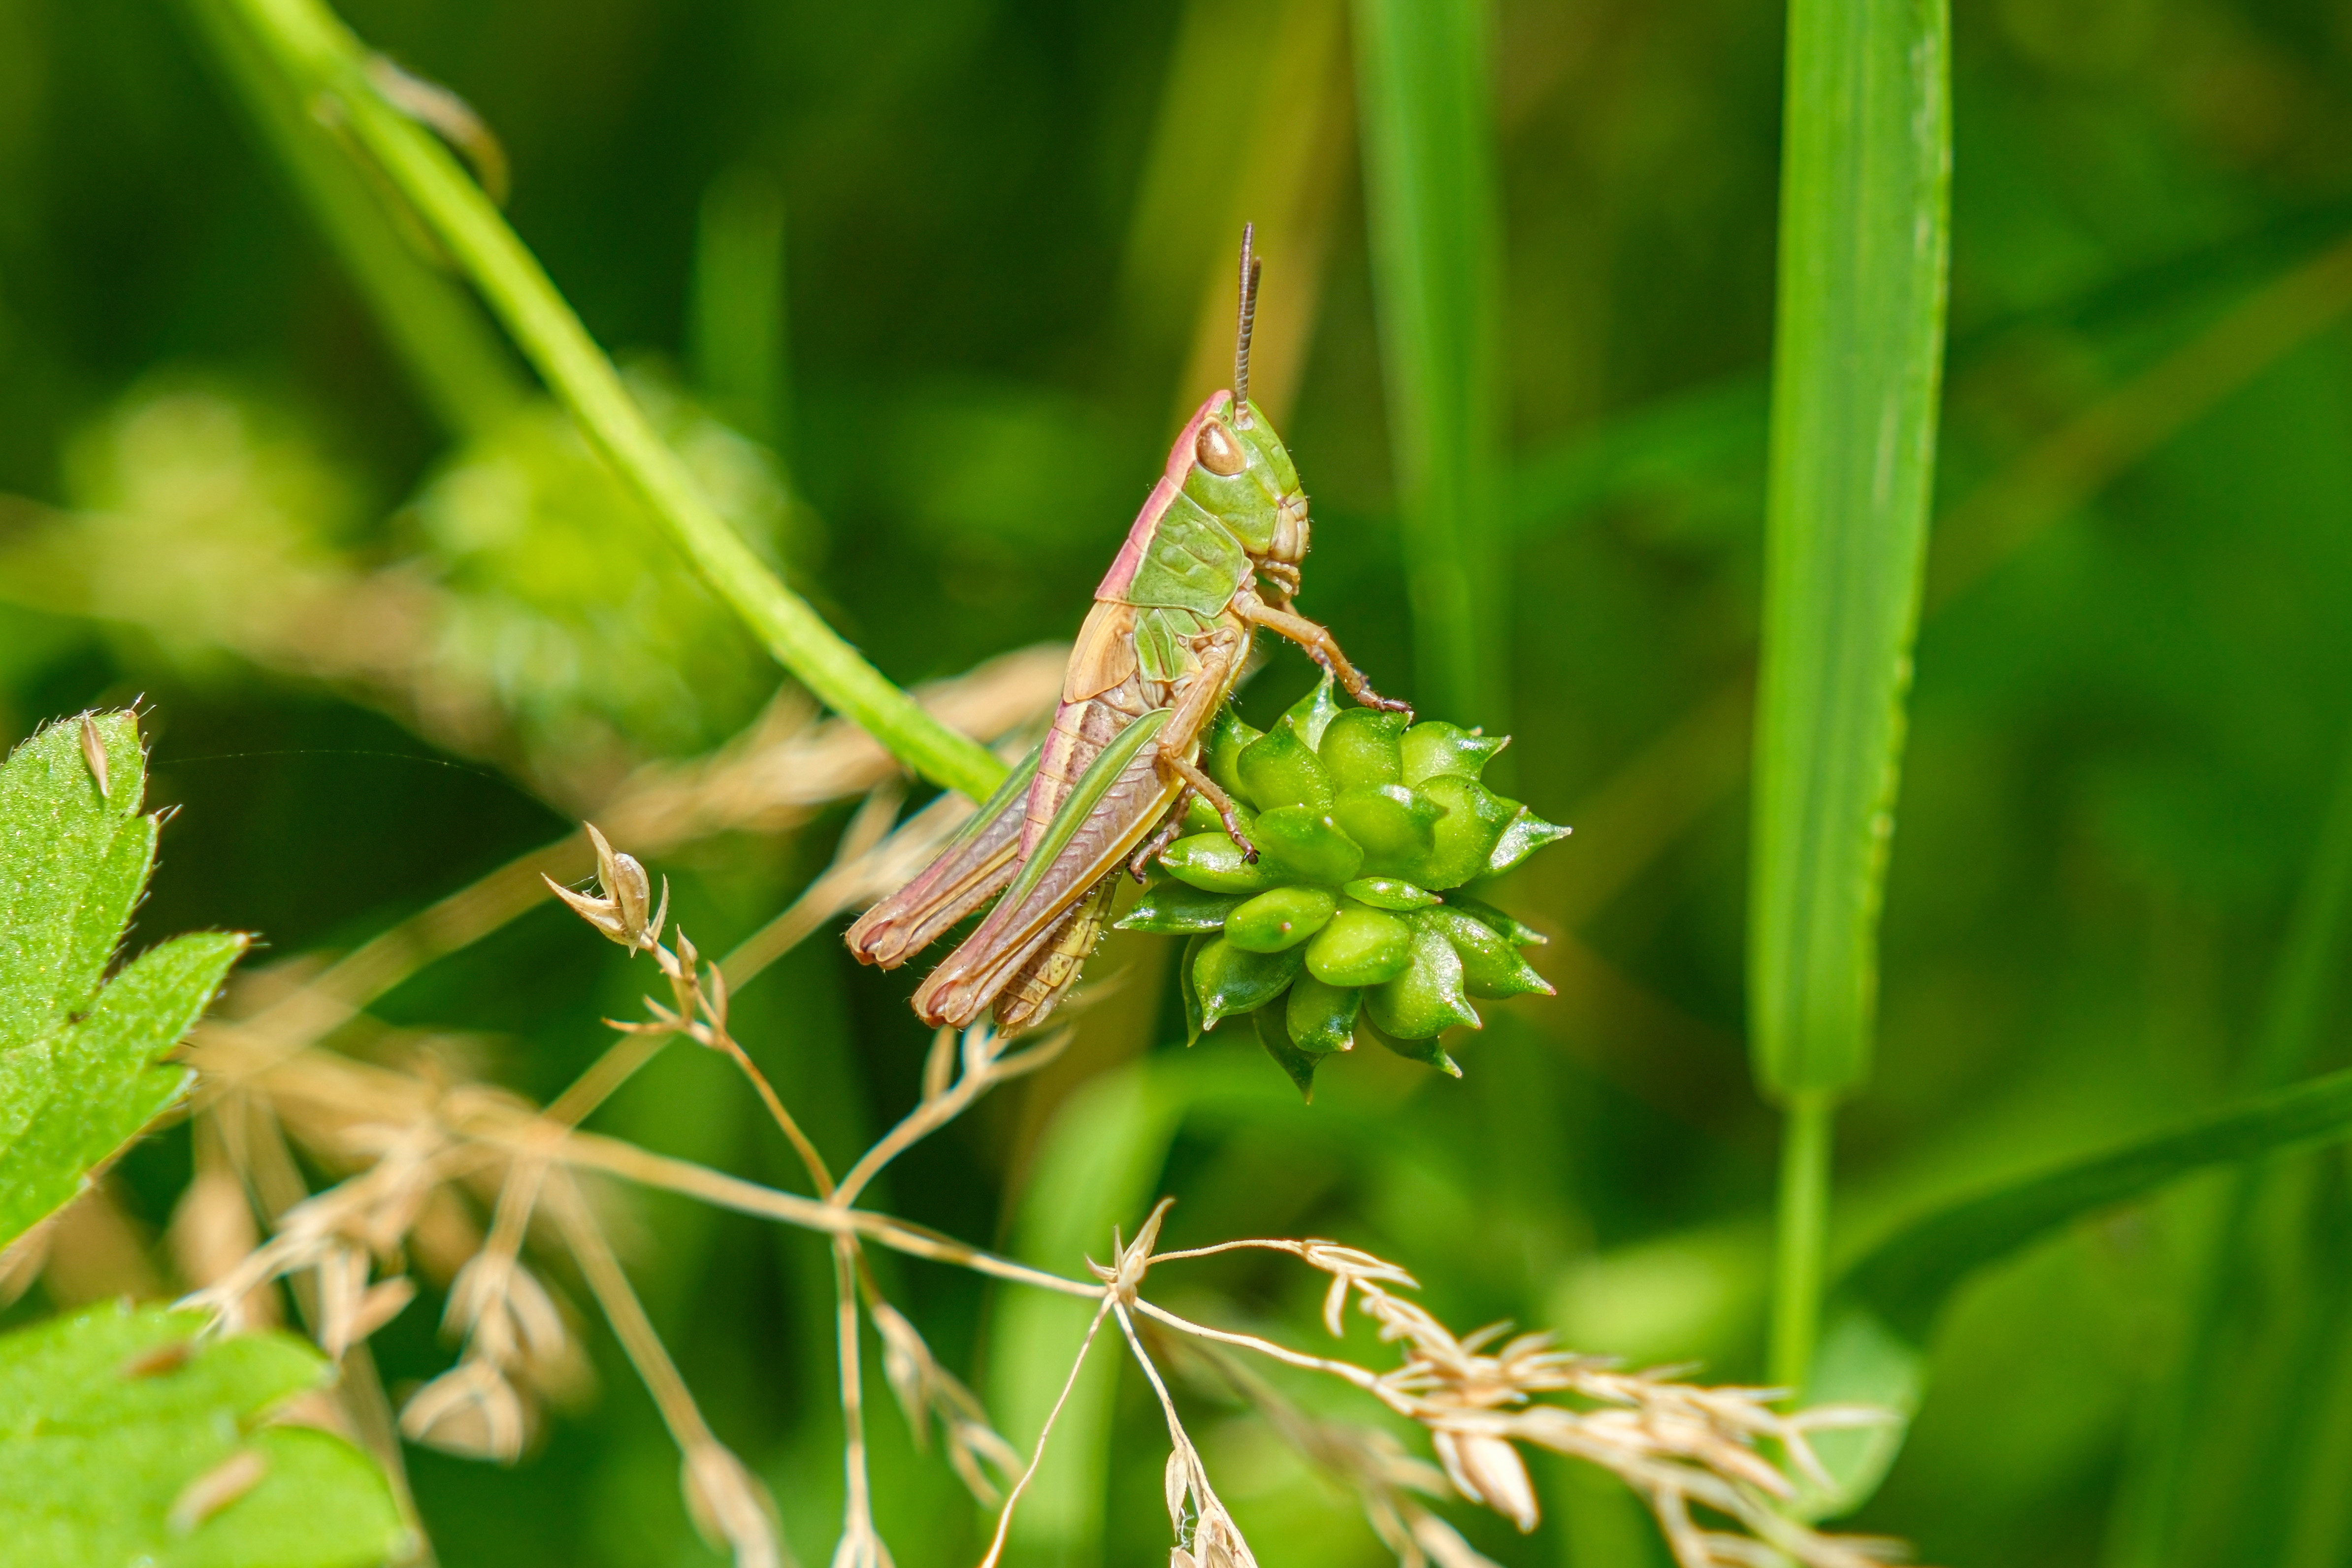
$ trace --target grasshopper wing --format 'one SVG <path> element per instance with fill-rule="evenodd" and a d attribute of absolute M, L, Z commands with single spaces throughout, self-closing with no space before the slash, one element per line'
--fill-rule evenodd
<path fill-rule="evenodd" d="M 929 976 L 912 998 L 915 1009 L 928 1023 L 964 1026 L 979 1016 L 1066 926 L 1076 907 L 1140 847 L 1174 802 L 1181 784 L 1162 774 L 1159 741 L 1173 710 L 1160 708 L 1135 721 L 1094 759 L 1031 851 L 1012 886 L 978 929 Z"/>
<path fill-rule="evenodd" d="M 860 962 L 895 969 L 1011 882 L 1017 868 L 1025 803 L 1041 755 L 1034 750 L 924 871 L 901 889 L 871 907 L 846 932 L 846 944 Z"/>

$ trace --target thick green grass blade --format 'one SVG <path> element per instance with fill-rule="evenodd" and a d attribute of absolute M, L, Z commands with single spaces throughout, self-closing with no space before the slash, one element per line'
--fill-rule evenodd
<path fill-rule="evenodd" d="M 308 1427 L 262 1426 L 268 1412 L 294 1395 L 332 1384 L 336 1370 L 309 1345 L 283 1332 L 197 1340 L 202 1316 L 152 1308 L 134 1312 L 110 1303 L 0 1338 L 0 1527 L 9 1563 L 22 1568 L 78 1568 L 93 1563 L 271 1564 L 275 1568 L 359 1568 L 400 1557 L 408 1542 L 389 1488 L 373 1464 L 343 1439 Z"/>
<path fill-rule="evenodd" d="M 1773 1380 L 1802 1386 L 1811 1362 L 1827 1223 L 1832 1107 L 1866 1076 L 1875 1006 L 1877 928 L 1902 747 L 1903 709 L 1921 595 L 1944 335 L 1948 236 L 1948 17 L 1942 0 L 1796 0 L 1789 11 L 1777 315 L 1767 482 L 1767 546 L 1748 925 L 1751 1063 L 1763 1091 L 1790 1111 L 1782 1160 L 1770 1360 Z"/>
<path fill-rule="evenodd" d="M 157 834 L 156 817 L 142 814 L 145 760 L 131 714 L 54 724 L 18 748 L 0 769 L 0 1246 L 5 1246 L 76 1195 L 90 1170 L 105 1162 L 184 1092 L 191 1074 L 159 1060 L 194 1026 L 248 939 L 231 932 L 179 937 L 143 954 L 110 982 L 101 983 L 150 872 Z M 107 761 L 104 791 L 87 750 L 93 737 Z"/>
<path fill-rule="evenodd" d="M 1835 1289 L 1810 1397 L 1825 1402 L 1864 1402 L 1885 1406 L 1903 1420 L 1864 1433 L 1822 1435 L 1822 1453 L 1841 1483 L 1833 1497 L 1816 1500 L 1821 1513 L 1843 1512 L 1864 1501 L 1895 1456 L 1924 1384 L 1926 1343 L 1941 1309 L 1971 1276 L 2086 1215 L 2151 1194 L 2168 1184 L 2203 1170 L 2352 1139 L 2352 1069 L 2243 1100 L 2239 1105 L 1951 1205 L 1903 1228 L 1856 1262 Z"/>
<path fill-rule="evenodd" d="M 1416 647 L 1417 702 L 1498 733 L 1507 723 L 1508 593 L 1502 574 L 1504 394 L 1500 350 L 1501 246 L 1488 12 L 1483 0 L 1358 0 L 1353 12 L 1375 295 Z"/>
<path fill-rule="evenodd" d="M 1903 706 L 1920 595 L 1944 331 L 1948 209 L 1948 21 L 1941 0 L 1798 0 L 1790 10 L 1777 323 L 1768 486 L 1768 535 L 1749 932 L 1754 1068 L 1773 1098 L 1851 1089 L 1866 1073 L 1875 986 L 1875 935 L 1901 747 Z"/>

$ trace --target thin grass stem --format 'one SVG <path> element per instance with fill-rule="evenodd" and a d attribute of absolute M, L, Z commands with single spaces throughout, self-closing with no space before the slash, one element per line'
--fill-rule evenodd
<path fill-rule="evenodd" d="M 603 1233 L 588 1213 L 583 1198 L 568 1180 L 550 1196 L 549 1208 L 566 1244 L 632 1364 L 647 1389 L 674 1440 L 683 1448 L 714 1440 L 709 1426 Z"/>
<path fill-rule="evenodd" d="M 1785 1110 L 1779 1184 L 1768 1376 L 1777 1384 L 1801 1391 L 1808 1379 L 1819 1331 L 1829 1215 L 1835 1100 L 1829 1093 L 1817 1091 L 1794 1098 Z"/>
<path fill-rule="evenodd" d="M 1008 1495 L 1000 1514 L 989 1551 L 982 1562 L 982 1568 L 994 1568 L 1002 1558 L 1014 1510 L 1043 1460 L 1051 1432 L 1077 1382 L 1103 1320 L 1110 1309 L 1113 1300 L 1108 1289 L 1095 1286 L 1094 1292 L 1101 1297 L 1062 1389 L 1042 1425 L 1030 1461 Z"/>
<path fill-rule="evenodd" d="M 373 56 L 319 0 L 232 0 L 257 44 L 303 100 L 340 115 L 352 136 L 448 252 L 593 445 L 641 498 L 693 565 L 780 660 L 822 700 L 861 725 L 917 773 L 943 786 L 983 799 L 1003 776 L 1004 767 L 977 742 L 941 725 L 827 626 L 813 608 L 789 590 L 701 494 L 686 468 L 663 441 L 539 262 L 449 151 L 383 98 L 372 75 Z"/>
<path fill-rule="evenodd" d="M 856 1284 L 860 1259 L 854 1237 L 835 1235 L 832 1248 L 835 1278 L 835 1325 L 838 1351 L 839 1399 L 844 1419 L 845 1514 L 842 1553 L 836 1555 L 835 1563 L 865 1568 L 881 1556 L 876 1550 L 863 1413 L 860 1321 Z"/>

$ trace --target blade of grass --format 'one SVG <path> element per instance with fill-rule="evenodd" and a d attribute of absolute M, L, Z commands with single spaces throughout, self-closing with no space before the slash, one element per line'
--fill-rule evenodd
<path fill-rule="evenodd" d="M 1758 721 L 1749 927 L 1751 1047 L 1759 1084 L 1790 1112 L 1769 1358 L 1774 1382 L 1804 1384 L 1816 1331 L 1833 1104 L 1865 1077 L 1874 1011 L 1876 931 L 1901 748 L 1903 704 L 1920 599 L 1943 342 L 1948 225 L 1948 18 L 1942 0 L 1794 0 L 1789 18 L 1777 316 L 1767 500 L 1767 560 Z"/>
<path fill-rule="evenodd" d="M 1867 1432 L 1821 1434 L 1820 1452 L 1839 1484 L 1832 1495 L 1813 1500 L 1811 1511 L 1827 1516 L 1847 1511 L 1866 1500 L 1899 1449 L 1924 1381 L 1927 1341 L 1940 1312 L 1958 1289 L 1977 1273 L 2089 1215 L 2149 1195 L 2174 1181 L 2215 1166 L 2277 1156 L 2352 1139 L 2352 1069 L 2250 1098 L 2215 1113 L 1950 1205 L 1906 1226 L 1875 1247 L 1847 1272 L 1835 1290 L 1812 1395 L 1819 1400 L 1875 1404 L 1894 1410 L 1905 1419 Z"/>
<path fill-rule="evenodd" d="M 372 77 L 373 56 L 320 0 L 230 0 L 249 36 L 301 100 L 339 118 L 351 137 L 447 250 L 600 454 L 644 500 L 694 566 L 782 662 L 824 702 L 860 724 L 916 772 L 938 784 L 984 799 L 1004 769 L 983 747 L 935 721 L 791 592 L 700 494 L 682 463 L 659 438 L 606 358 L 530 253 L 447 149 L 380 95 Z"/>
<path fill-rule="evenodd" d="M 432 414 L 450 435 L 463 439 L 480 436 L 498 426 L 529 394 L 525 378 L 473 299 L 426 258 L 430 241 L 419 232 L 404 232 L 325 123 L 305 112 L 296 95 L 243 30 L 222 0 L 184 0 L 183 10 L 224 77 L 289 176 Z"/>
<path fill-rule="evenodd" d="M 2253 1221 L 2273 1173 L 2256 1167 L 2234 1173 L 2221 1201 L 2221 1221 L 2209 1241 L 2189 1310 L 2189 1324 L 2171 1368 L 2153 1394 L 2157 1406 L 2120 1489 L 2116 1535 L 2109 1559 L 2118 1568 L 2154 1568 L 2179 1558 L 2193 1457 L 2221 1374 L 2221 1347 L 2244 1301 L 2244 1283 L 2258 1272 L 2258 1232 Z M 2308 1069 L 2352 914 L 2352 743 L 2347 742 L 2311 861 L 2294 905 L 2271 984 L 2262 1029 L 2244 1071 L 2244 1088 L 2256 1091 L 2279 1088 Z M 2340 1476 L 2304 1475 L 2296 1511 L 2309 1514 L 2321 1495 L 2340 1487 Z M 2298 1526 L 2298 1536 L 2318 1529 Z"/>
<path fill-rule="evenodd" d="M 786 214 L 781 191 L 761 170 L 740 164 L 717 177 L 705 193 L 698 216 L 692 288 L 689 351 L 698 386 L 718 412 L 738 429 L 779 451 L 785 449 L 790 421 L 784 245 Z"/>
<path fill-rule="evenodd" d="M 1501 240 L 1487 8 L 1483 0 L 1357 0 L 1353 13 L 1373 280 L 1414 633 L 1418 700 L 1458 721 L 1500 729 L 1507 724 L 1508 594 L 1502 574 L 1504 400 L 1500 351 Z"/>
<path fill-rule="evenodd" d="M 2194 423 L 2352 310 L 2352 244 L 2338 244 L 2253 290 L 2219 320 L 2130 379 L 2113 388 L 1936 517 L 1924 616 L 1929 618 Z M 1745 778 L 1752 750 L 1748 674 L 1742 672 L 1695 706 L 1569 813 L 1591 840 L 1572 878 L 1564 879 L 1555 862 L 1538 857 L 1517 875 L 1532 906 L 1554 910 L 1571 929 L 1584 922 Z M 1585 480 L 1588 448 L 1579 442 L 1529 464 L 1519 526 L 1534 527 L 1534 511 Z M 1638 474 L 1674 449 L 1633 443 Z M 1605 476 L 1587 496 L 1597 501 L 1615 497 L 1617 478 Z M 1658 409 L 1657 425 L 1670 430 L 1682 423 L 1677 404 Z M 1559 491 L 1537 488 L 1564 475 Z"/>

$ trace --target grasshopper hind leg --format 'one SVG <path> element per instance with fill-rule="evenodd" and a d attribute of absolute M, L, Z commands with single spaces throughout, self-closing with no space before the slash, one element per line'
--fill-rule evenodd
<path fill-rule="evenodd" d="M 1051 1013 L 1076 980 L 1101 938 L 1118 884 L 1116 871 L 1106 877 L 1076 906 L 1045 946 L 1015 973 L 996 1000 L 995 1017 L 1000 1033 L 1008 1036 L 1034 1027 Z"/>
<path fill-rule="evenodd" d="M 1190 803 L 1197 792 L 1188 784 L 1180 793 L 1167 820 L 1146 845 L 1137 852 L 1129 864 L 1129 873 L 1137 883 L 1145 882 L 1149 865 L 1171 845 L 1181 833 Z"/>

